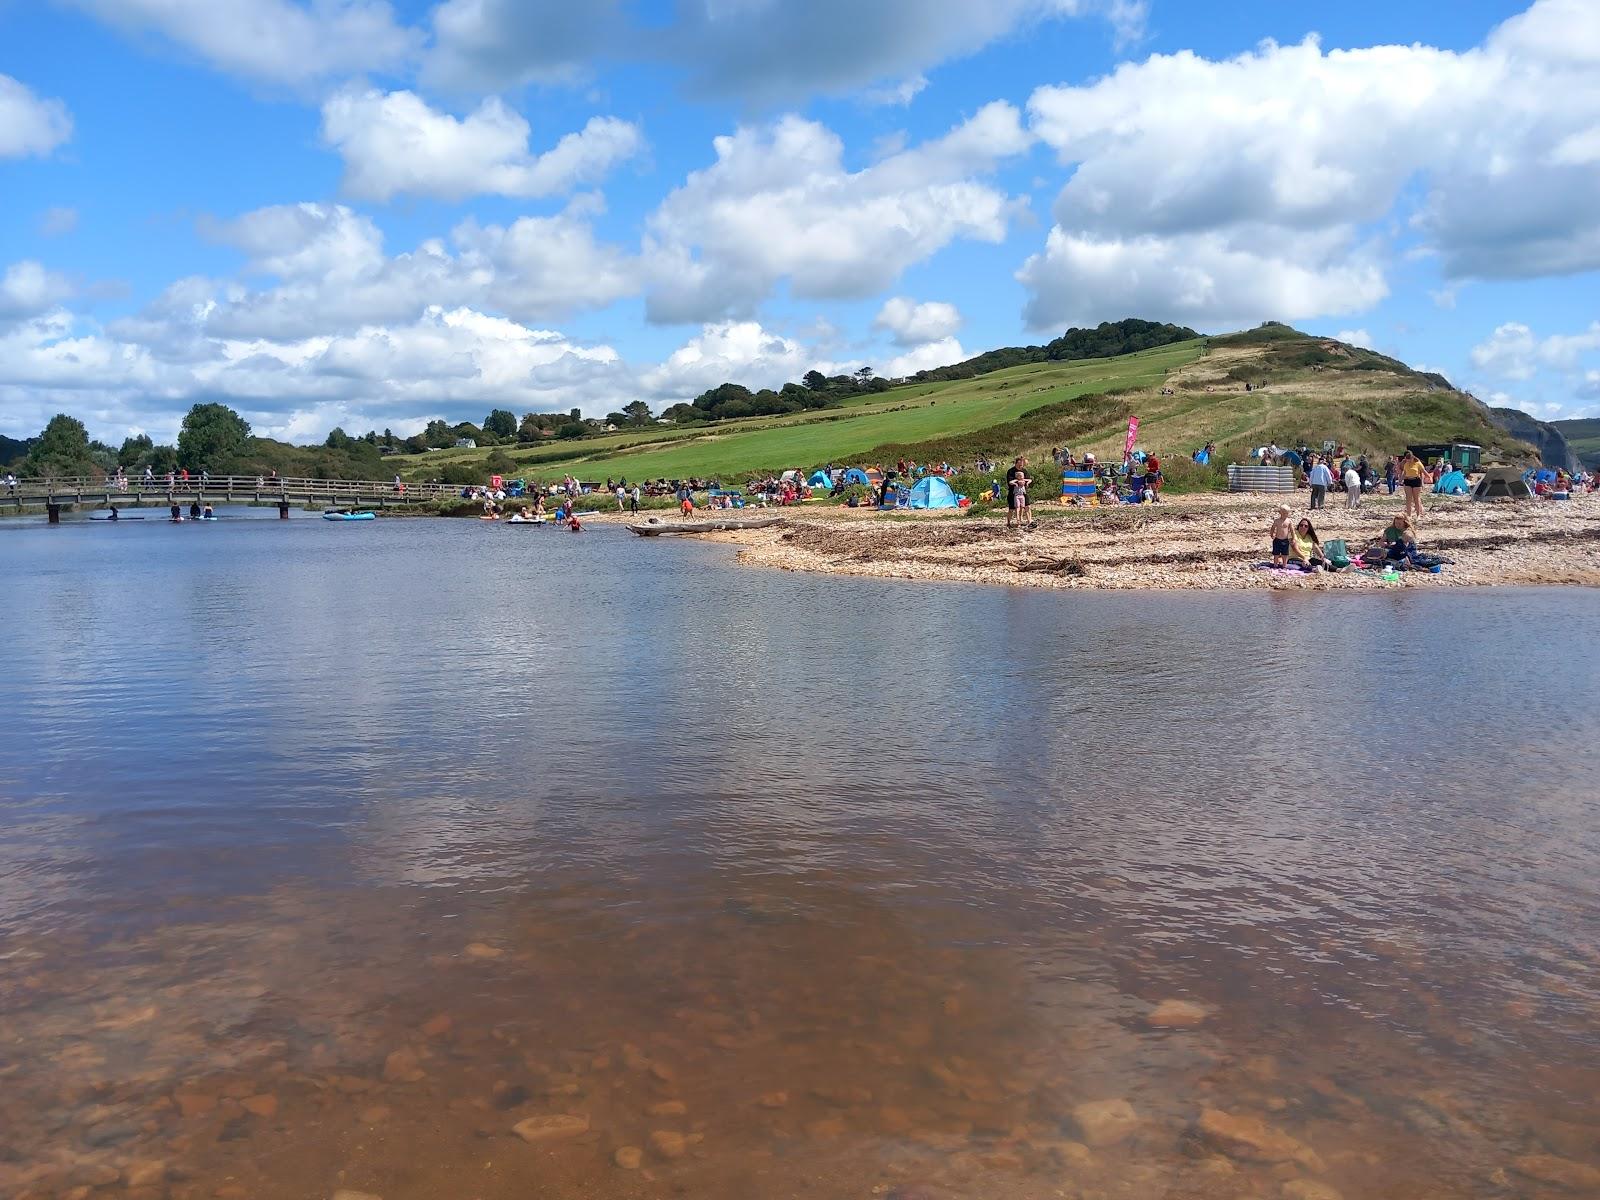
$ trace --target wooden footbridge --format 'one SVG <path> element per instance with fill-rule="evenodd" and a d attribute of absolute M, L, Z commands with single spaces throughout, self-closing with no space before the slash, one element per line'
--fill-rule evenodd
<path fill-rule="evenodd" d="M 0 482 L 0 513 L 44 509 L 51 523 L 57 522 L 63 509 L 169 507 L 174 504 L 253 505 L 276 507 L 284 518 L 291 507 L 318 508 L 328 507 L 374 509 L 407 506 L 460 495 L 460 485 L 400 483 L 392 481 L 336 480 L 228 475 L 192 475 L 187 479 L 162 475 L 147 479 L 141 476 L 109 477 L 25 478 Z"/>

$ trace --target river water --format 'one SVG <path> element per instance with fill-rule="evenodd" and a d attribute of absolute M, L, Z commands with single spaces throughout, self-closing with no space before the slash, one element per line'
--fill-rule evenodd
<path fill-rule="evenodd" d="M 1429 1197 L 1600 1195 L 1600 723 L 1591 697 L 1600 661 L 1600 600 L 1577 590 L 1393 591 L 1365 595 L 1069 594 L 799 576 L 735 568 L 728 547 L 445 521 L 283 522 L 246 513 L 215 525 L 30 523 L 0 529 L 6 601 L 0 784 L 0 1196 L 322 1198 L 346 1188 L 391 1200 L 556 1197 Z"/>

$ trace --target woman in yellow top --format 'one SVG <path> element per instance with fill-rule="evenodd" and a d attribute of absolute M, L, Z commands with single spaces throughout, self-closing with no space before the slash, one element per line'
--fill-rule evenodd
<path fill-rule="evenodd" d="M 1422 505 L 1423 483 L 1426 473 L 1426 468 L 1420 459 L 1408 449 L 1399 464 L 1399 472 L 1404 489 L 1406 514 L 1417 517 L 1422 516 Z"/>
<path fill-rule="evenodd" d="M 1303 517 L 1295 527 L 1292 534 L 1289 558 L 1293 561 L 1299 563 L 1309 570 L 1317 570 L 1326 567 L 1326 555 L 1319 537 L 1310 520 Z"/>

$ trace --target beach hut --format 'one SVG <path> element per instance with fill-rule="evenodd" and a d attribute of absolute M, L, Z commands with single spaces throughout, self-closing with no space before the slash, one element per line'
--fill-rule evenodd
<path fill-rule="evenodd" d="M 1528 482 L 1515 467 L 1489 467 L 1473 491 L 1473 500 L 1506 499 L 1530 499 L 1533 494 Z"/>
<path fill-rule="evenodd" d="M 912 509 L 937 509 L 958 507 L 958 499 L 948 483 L 940 477 L 929 475 L 918 481 L 910 490 L 908 504 Z"/>

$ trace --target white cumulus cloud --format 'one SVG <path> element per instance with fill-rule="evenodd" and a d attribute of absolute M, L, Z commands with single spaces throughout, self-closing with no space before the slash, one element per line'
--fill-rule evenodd
<path fill-rule="evenodd" d="M 948 338 L 961 328 L 963 317 L 955 305 L 945 302 L 917 302 L 904 296 L 895 296 L 886 301 L 874 320 L 874 326 L 891 334 L 897 344 L 904 346 L 915 346 Z"/>
<path fill-rule="evenodd" d="M 71 296 L 74 290 L 69 280 L 61 274 L 49 270 L 35 260 L 26 260 L 9 265 L 0 277 L 0 324 L 19 319 L 34 317 L 46 312 Z"/>
<path fill-rule="evenodd" d="M 73 128 L 72 120 L 65 105 L 59 100 L 38 97 L 25 85 L 9 75 L 0 74 L 0 159 L 47 155 L 70 138 Z"/>
<path fill-rule="evenodd" d="M 644 253 L 652 276 L 648 313 L 654 321 L 697 321 L 747 315 L 784 279 L 795 296 L 810 298 L 863 297 L 890 286 L 904 270 L 960 238 L 997 242 L 1003 239 L 1019 204 L 981 179 L 1005 159 L 1026 151 L 1030 141 L 1014 108 L 1001 102 L 988 105 L 944 136 L 893 154 L 855 173 L 845 169 L 841 139 L 819 123 L 788 115 L 767 128 L 744 128 L 715 140 L 717 160 L 669 194 L 649 220 Z"/>
<path fill-rule="evenodd" d="M 924 370 L 929 370 L 961 361 L 969 357 L 955 337 L 944 337 L 916 346 L 886 363 L 881 373 L 888 378 L 902 378 Z"/>
<path fill-rule="evenodd" d="M 818 364 L 809 361 L 808 351 L 799 341 L 767 330 L 757 321 L 727 321 L 708 324 L 657 366 L 643 372 L 639 380 L 646 393 L 667 403 L 686 400 L 724 382 L 733 382 L 757 390 L 797 379 Z"/>
<path fill-rule="evenodd" d="M 540 154 L 529 153 L 529 122 L 496 98 L 485 99 L 476 110 L 461 118 L 434 109 L 412 91 L 344 91 L 328 99 L 322 107 L 322 140 L 340 154 L 345 164 L 344 191 L 353 197 L 384 201 L 401 192 L 456 201 L 479 193 L 532 198 L 564 192 L 602 179 L 613 167 L 639 153 L 644 143 L 638 127 L 614 117 L 593 117 L 581 131 L 566 134 L 550 149 Z"/>
<path fill-rule="evenodd" d="M 113 25 L 133 33 L 154 32 L 221 71 L 264 82 L 299 87 L 328 77 L 399 68 L 414 56 L 421 44 L 421 32 L 401 26 L 386 0 L 141 0 L 66 0 Z"/>
<path fill-rule="evenodd" d="M 1480 47 L 1458 52 L 1420 45 L 1324 50 L 1315 38 L 1288 47 L 1271 42 L 1228 60 L 1213 60 L 1189 51 L 1151 56 L 1085 85 L 1038 88 L 1028 102 L 1033 130 L 1072 171 L 1054 206 L 1055 225 L 1044 252 L 1024 268 L 1033 321 L 1051 325 L 1063 311 L 1086 311 L 1073 294 L 1099 285 L 1113 271 L 1175 272 L 1185 298 L 1160 310 L 1210 322 L 1357 311 L 1387 290 L 1372 239 L 1391 220 L 1408 227 L 1451 279 L 1539 276 L 1600 268 L 1600 157 L 1589 155 L 1589 140 L 1600 121 L 1600 7 L 1587 0 L 1539 0 L 1529 10 L 1494 29 Z M 1116 292 L 1138 298 L 1147 288 L 1126 280 Z M 1403 207 L 1416 180 L 1423 198 L 1411 211 Z M 1255 272 L 1285 275 L 1283 284 L 1255 277 Z M 1294 301 L 1299 312 L 1260 305 Z"/>
<path fill-rule="evenodd" d="M 1335 340 L 1351 345 L 1367 349 L 1374 349 L 1372 335 L 1364 328 L 1340 330 L 1335 336 Z"/>

